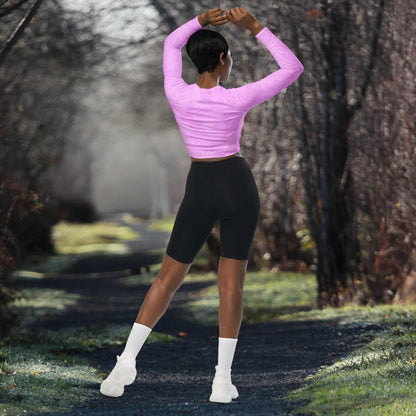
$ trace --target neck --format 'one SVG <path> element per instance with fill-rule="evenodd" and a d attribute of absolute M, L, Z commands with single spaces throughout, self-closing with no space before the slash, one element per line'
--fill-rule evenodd
<path fill-rule="evenodd" d="M 196 83 L 199 87 L 204 88 L 211 88 L 219 85 L 220 77 L 219 73 L 215 72 L 217 71 L 209 72 L 205 71 L 207 72 L 201 73 Z"/>

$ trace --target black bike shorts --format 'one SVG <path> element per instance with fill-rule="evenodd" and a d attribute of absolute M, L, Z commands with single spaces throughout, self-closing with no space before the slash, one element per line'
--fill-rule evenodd
<path fill-rule="evenodd" d="M 215 224 L 220 222 L 220 256 L 235 259 L 248 260 L 260 212 L 260 202 L 257 187 L 250 167 L 244 158 L 239 156 L 217 161 L 192 161 L 187 177 L 184 196 L 177 213 L 176 217 L 166 250 L 167 254 L 179 262 L 192 263 L 201 248 L 206 241 Z"/>

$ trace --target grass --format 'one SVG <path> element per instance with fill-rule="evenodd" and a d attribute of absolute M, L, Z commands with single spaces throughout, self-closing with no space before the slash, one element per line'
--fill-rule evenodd
<path fill-rule="evenodd" d="M 81 404 L 96 396 L 99 385 L 108 374 L 91 365 L 88 359 L 82 356 L 82 353 L 119 344 L 121 351 L 131 329 L 131 323 L 124 325 L 112 325 L 102 322 L 86 326 L 76 326 L 53 331 L 36 327 L 33 323 L 39 319 L 46 319 L 45 310 L 51 318 L 62 312 L 66 306 L 78 300 L 63 291 L 31 288 L 23 290 L 21 299 L 16 303 L 21 316 L 21 325 L 6 338 L 0 341 L 0 415 L 17 415 L 47 413 L 59 414 L 67 411 L 76 404 Z M 156 331 L 152 331 L 145 343 L 174 341 L 176 337 Z M 33 310 L 37 312 L 33 317 Z"/>
<path fill-rule="evenodd" d="M 377 325 L 381 330 L 368 329 L 360 339 L 363 345 L 344 358 L 308 377 L 301 387 L 289 393 L 285 398 L 307 404 L 292 411 L 292 415 L 349 415 L 396 415 L 405 416 L 416 415 L 416 306 L 383 305 L 374 307 L 347 306 L 342 308 L 318 310 L 315 306 L 316 281 L 313 274 L 262 271 L 246 273 L 243 323 L 264 322 L 275 320 L 318 320 L 336 322 L 340 331 L 346 327 L 366 327 Z M 54 289 L 25 289 L 16 305 L 23 317 L 23 324 L 10 338 L 0 341 L 0 415 L 17 415 L 47 413 L 58 414 L 97 396 L 97 386 L 107 374 L 92 366 L 82 353 L 99 348 L 124 344 L 132 325 L 109 325 L 100 321 L 93 326 L 68 328 L 57 331 L 42 330 L 32 325 L 35 321 L 57 315 L 81 298 L 77 295 Z M 25 272 L 28 279 L 44 278 L 43 271 L 57 272 L 75 256 L 97 251 L 112 252 L 106 245 L 121 244 L 134 236 L 118 225 L 110 224 L 107 228 L 100 224 L 91 225 L 90 229 L 67 224 L 59 224 L 54 235 L 61 253 Z M 192 301 L 186 304 L 191 316 L 200 322 L 218 324 L 218 293 L 216 285 L 216 273 L 189 273 L 184 282 L 204 282 L 204 288 L 194 292 Z M 120 278 L 122 284 L 152 283 L 161 264 L 151 265 L 148 273 Z M 173 218 L 163 220 L 151 220 L 150 229 L 170 232 L 173 225 Z M 147 342 L 174 341 L 174 337 L 152 331 Z M 204 246 L 195 260 L 201 264 L 205 261 L 206 249 Z"/>
<path fill-rule="evenodd" d="M 316 281 L 314 276 L 310 273 L 300 273 L 261 271 L 259 272 L 247 272 L 244 287 L 244 300 L 243 323 L 267 322 L 297 311 L 312 310 L 315 306 Z M 195 294 L 195 300 L 187 303 L 187 307 L 194 319 L 211 324 L 218 325 L 218 314 L 219 298 L 215 273 L 206 273 L 203 277 L 199 277 L 199 281 L 203 281 L 210 285 Z M 195 276 L 189 276 L 189 280 L 193 280 Z"/>
<path fill-rule="evenodd" d="M 382 305 L 374 307 L 358 307 L 349 306 L 338 309 L 328 309 L 320 311 L 303 312 L 286 316 L 285 319 L 336 319 L 342 331 L 342 326 L 379 325 L 383 330 L 368 331 L 360 338 L 364 345 L 332 365 L 322 368 L 318 373 L 307 378 L 302 387 L 289 393 L 287 400 L 310 400 L 307 405 L 292 411 L 292 415 L 321 415 L 346 416 L 371 415 L 408 416 L 416 414 L 416 305 L 403 306 L 397 305 Z"/>
<path fill-rule="evenodd" d="M 12 304 L 19 315 L 21 325 L 31 325 L 36 324 L 37 321 L 51 317 L 55 317 L 60 314 L 65 312 L 67 307 L 75 304 L 81 299 L 81 295 L 73 293 L 69 293 L 63 290 L 43 288 L 44 289 L 34 288 L 28 288 L 19 291 L 19 298 Z"/>
<path fill-rule="evenodd" d="M 368 329 L 360 339 L 360 343 L 364 345 L 347 356 L 306 379 L 302 387 L 289 393 L 286 398 L 309 404 L 292 411 L 292 415 L 326 415 L 330 416 L 387 415 L 407 416 L 416 415 L 416 305 L 403 306 L 399 305 L 380 305 L 375 307 L 351 305 L 336 309 L 330 308 L 320 310 L 315 307 L 316 282 L 313 274 L 264 272 L 247 272 L 245 281 L 243 322 L 248 323 L 273 321 L 318 320 L 336 323 L 341 333 L 344 328 L 363 328 L 375 326 L 382 329 Z M 212 324 L 218 324 L 218 306 L 219 302 L 215 273 L 208 273 L 198 277 L 199 281 L 204 281 L 208 286 L 196 293 L 194 300 L 186 305 L 195 320 Z"/>
<path fill-rule="evenodd" d="M 75 405 L 79 405 L 96 397 L 99 385 L 108 374 L 93 366 L 82 353 L 116 345 L 123 347 L 131 329 L 131 323 L 124 325 L 110 325 L 104 322 L 98 322 L 94 325 L 73 327 L 52 331 L 37 327 L 36 322 L 50 318 L 54 318 L 79 301 L 82 296 L 56 289 L 27 288 L 19 291 L 19 297 L 14 304 L 15 309 L 19 312 L 20 324 L 9 336 L 0 341 L 0 415 L 24 415 L 44 413 L 57 414 L 67 412 Z M 57 273 L 77 257 L 93 253 L 117 253 L 124 242 L 140 237 L 126 226 L 121 226 L 115 223 L 72 224 L 62 222 L 54 226 L 53 236 L 57 249 L 58 255 L 45 258 L 37 258 L 23 270 L 16 271 L 15 276 L 25 279 L 43 279 L 48 274 Z M 175 341 L 176 337 L 152 330 L 146 343 Z M 151 283 L 160 265 L 151 265 L 149 274 L 137 276 L 141 282 Z"/>
<path fill-rule="evenodd" d="M 158 219 L 150 219 L 148 222 L 148 229 L 154 231 L 161 231 L 169 233 L 172 231 L 175 218 L 175 216 L 171 216 L 166 218 Z"/>
<path fill-rule="evenodd" d="M 108 222 L 97 222 L 85 224 L 75 224 L 62 221 L 54 226 L 52 236 L 57 254 L 64 254 L 101 253 L 125 253 L 127 249 L 124 242 L 132 240 L 140 237 L 138 233 L 132 231 L 130 227 Z"/>
<path fill-rule="evenodd" d="M 22 270 L 15 271 L 14 276 L 36 277 L 37 272 L 40 279 L 47 274 L 52 274 L 60 273 L 82 257 L 86 256 L 102 254 L 129 254 L 130 251 L 126 243 L 127 242 L 141 237 L 128 226 L 123 226 L 119 224 L 110 222 L 78 223 L 71 223 L 62 221 L 54 225 L 52 232 L 52 239 L 54 244 L 56 255 L 44 256 L 41 255 L 29 256 L 27 263 Z M 127 214 L 122 218 L 125 222 L 135 224 L 144 221 L 139 218 L 133 218 Z"/>
<path fill-rule="evenodd" d="M 34 327 L 26 327 L 4 340 L 0 341 L 0 415 L 10 415 L 66 412 L 75 404 L 79 405 L 91 398 L 96 397 L 98 386 L 108 374 L 92 366 L 87 358 L 80 355 L 84 352 L 115 345 L 123 346 L 131 328 L 131 324 L 120 326 L 99 322 L 94 326 L 66 328 L 56 331 L 51 331 Z M 176 338 L 167 334 L 152 331 L 148 338 L 146 343 L 172 341 Z"/>

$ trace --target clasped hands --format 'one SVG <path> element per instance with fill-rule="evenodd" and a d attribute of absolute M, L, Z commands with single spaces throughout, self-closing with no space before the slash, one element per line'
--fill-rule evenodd
<path fill-rule="evenodd" d="M 226 11 L 222 9 L 218 8 L 209 9 L 198 17 L 199 23 L 203 26 L 210 24 L 214 26 L 222 25 L 230 21 L 236 25 L 247 29 L 251 31 L 256 34 L 263 28 L 255 17 L 250 13 L 243 7 L 236 7 Z"/>

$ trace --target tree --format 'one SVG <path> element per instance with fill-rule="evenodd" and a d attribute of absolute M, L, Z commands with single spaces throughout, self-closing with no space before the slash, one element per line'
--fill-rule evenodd
<path fill-rule="evenodd" d="M 0 332 L 5 331 L 16 319 L 6 306 L 14 299 L 15 293 L 10 287 L 12 270 L 23 261 L 30 250 L 53 250 L 50 233 L 54 218 L 51 208 L 53 198 L 45 172 L 51 165 L 57 162 L 65 150 L 66 132 L 76 110 L 72 86 L 85 61 L 86 48 L 93 47 L 94 41 L 87 37 L 80 41 L 79 36 L 85 35 L 74 22 L 63 17 L 62 10 L 57 2 L 49 2 L 36 19 L 31 18 L 25 32 L 13 42 L 14 47 L 8 49 L 7 58 L 0 70 L 0 152 L 0 301 Z M 29 2 L 15 2 L 6 11 L 0 7 L 0 18 L 6 30 L 0 35 L 0 46 L 11 39 L 9 33 L 16 33 L 16 22 L 22 23 L 33 9 L 34 3 L 25 11 L 19 6 L 27 6 Z"/>
<path fill-rule="evenodd" d="M 311 232 L 316 243 L 317 253 L 318 306 L 339 305 L 346 299 L 351 299 L 355 291 L 354 282 L 358 275 L 359 251 L 356 227 L 357 221 L 354 209 L 355 187 L 351 171 L 351 159 L 348 136 L 351 120 L 361 107 L 373 72 L 384 7 L 383 0 L 374 3 L 317 1 L 306 13 L 306 19 L 299 19 L 301 7 L 294 4 L 286 18 L 292 22 L 291 31 L 295 40 L 296 50 L 305 64 L 305 75 L 299 79 L 297 104 L 300 137 L 302 141 L 300 148 L 307 210 Z"/>
<path fill-rule="evenodd" d="M 362 109 L 353 122 L 350 132 L 350 139 L 352 150 L 352 169 L 355 180 L 357 197 L 355 203 L 359 218 L 359 233 L 362 256 L 360 267 L 362 273 L 365 277 L 363 284 L 365 290 L 362 297 L 364 302 L 377 303 L 415 299 L 415 268 L 416 264 L 415 237 L 416 211 L 416 173 L 415 162 L 416 128 L 414 115 L 416 111 L 415 93 L 416 89 L 416 50 L 414 42 L 408 40 L 416 37 L 416 11 L 409 0 L 396 0 L 386 3 L 385 14 L 381 28 L 380 43 L 383 47 L 379 49 L 372 77 Z"/>

